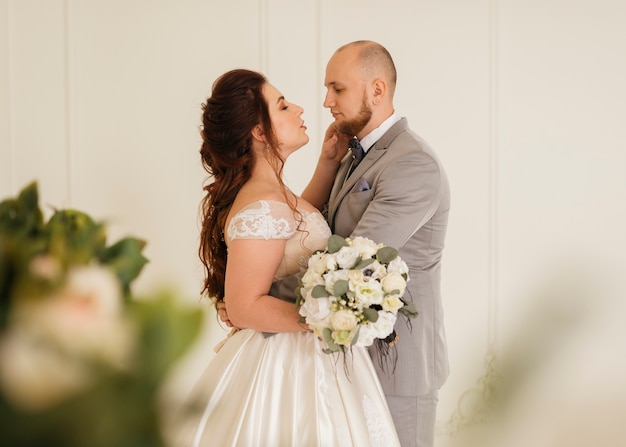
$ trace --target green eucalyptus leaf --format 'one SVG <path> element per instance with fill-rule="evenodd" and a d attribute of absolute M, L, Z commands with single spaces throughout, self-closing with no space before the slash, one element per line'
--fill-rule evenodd
<path fill-rule="evenodd" d="M 376 256 L 380 263 L 387 264 L 398 256 L 398 251 L 394 248 L 385 246 L 385 247 L 380 248 L 377 252 Z"/>
<path fill-rule="evenodd" d="M 48 238 L 48 252 L 58 258 L 63 260 L 66 265 L 73 264 L 86 264 L 99 254 L 104 248 L 106 244 L 106 231 L 103 223 L 97 223 L 86 213 L 70 209 L 65 210 L 57 210 L 46 224 L 46 230 Z"/>
<path fill-rule="evenodd" d="M 311 291 L 311 296 L 314 298 L 322 298 L 330 296 L 324 285 L 315 285 Z"/>
<path fill-rule="evenodd" d="M 351 345 L 355 345 L 357 343 L 360 333 L 361 326 L 358 326 L 356 330 L 353 338 L 351 342 Z"/>
<path fill-rule="evenodd" d="M 363 311 L 363 316 L 369 321 L 373 323 L 374 323 L 378 320 L 379 316 L 378 312 L 374 309 L 370 308 L 364 308 Z"/>
<path fill-rule="evenodd" d="M 43 226 L 43 215 L 39 207 L 38 201 L 39 199 L 37 183 L 33 182 L 21 190 L 17 198 L 11 198 L 4 200 L 0 203 L 0 232 L 4 232 L 10 234 L 20 234 L 31 235 L 39 233 Z"/>
<path fill-rule="evenodd" d="M 188 308 L 177 302 L 170 293 L 162 292 L 154 298 L 137 300 L 130 303 L 130 309 L 139 323 L 139 339 L 138 344 L 141 348 L 137 354 L 138 358 L 136 363 L 147 385 L 152 384 L 156 385 L 162 380 L 178 358 L 183 354 L 199 334 L 203 321 L 203 312 L 198 308 Z"/>
<path fill-rule="evenodd" d="M 354 269 L 359 270 L 361 270 L 365 268 L 371 264 L 375 261 L 373 258 L 366 258 L 368 259 L 361 260 L 355 265 Z"/>
<path fill-rule="evenodd" d="M 347 280 L 339 279 L 334 283 L 333 290 L 333 295 L 337 297 L 340 297 L 348 293 L 349 287 L 349 283 Z"/>
<path fill-rule="evenodd" d="M 333 235 L 329 237 L 327 245 L 328 249 L 328 252 L 332 254 L 338 252 L 342 247 L 347 246 L 347 242 L 346 242 L 345 238 L 342 237 L 337 235 Z"/>
<path fill-rule="evenodd" d="M 304 302 L 304 297 L 302 296 L 301 289 L 302 285 L 300 284 L 294 289 L 295 297 L 295 303 L 296 311 Z"/>
<path fill-rule="evenodd" d="M 418 316 L 419 314 L 414 304 L 414 303 L 401 299 L 401 300 L 404 304 L 404 306 L 399 309 L 399 312 L 406 316 L 410 318 L 414 318 Z"/>
<path fill-rule="evenodd" d="M 128 237 L 121 240 L 104 250 L 100 257 L 100 262 L 111 268 L 120 280 L 126 294 L 129 290 L 130 284 L 139 274 L 148 261 L 141 253 L 147 242 L 136 238 Z"/>
<path fill-rule="evenodd" d="M 332 336 L 332 332 L 330 328 L 324 328 L 322 332 L 322 335 L 323 339 L 327 345 L 329 350 L 332 352 L 336 352 L 340 350 L 342 350 L 340 345 L 336 344 L 333 339 Z"/>

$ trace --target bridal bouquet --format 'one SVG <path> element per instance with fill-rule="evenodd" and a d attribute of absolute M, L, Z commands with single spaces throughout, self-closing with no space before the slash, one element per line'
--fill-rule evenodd
<path fill-rule="evenodd" d="M 402 299 L 408 279 L 408 266 L 398 255 L 398 251 L 394 248 L 375 243 L 371 240 L 363 237 L 348 238 L 332 235 L 328 241 L 326 249 L 315 253 L 308 261 L 308 268 L 301 279 L 297 292 L 297 304 L 301 317 L 301 321 L 307 323 L 318 337 L 324 341 L 327 347 L 323 352 L 330 353 L 340 351 L 345 352 L 351 346 L 371 346 L 375 339 L 383 339 L 391 344 L 395 343 L 396 336 L 394 328 L 398 313 L 411 318 L 417 315 L 414 305 Z"/>

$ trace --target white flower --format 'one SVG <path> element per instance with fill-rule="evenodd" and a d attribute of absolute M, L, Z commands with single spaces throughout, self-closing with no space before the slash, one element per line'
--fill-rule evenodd
<path fill-rule="evenodd" d="M 53 256 L 43 254 L 45 255 L 37 255 L 30 261 L 29 268 L 30 273 L 34 276 L 49 280 L 53 280 L 58 278 L 62 271 L 62 267 L 59 260 Z"/>
<path fill-rule="evenodd" d="M 331 300 L 329 297 L 317 298 L 313 298 L 310 294 L 311 290 L 306 290 L 304 297 L 304 302 L 299 311 L 300 315 L 306 318 L 306 322 L 312 327 L 320 328 L 329 327 L 331 316 L 330 306 L 331 308 Z"/>
<path fill-rule="evenodd" d="M 324 285 L 324 280 L 320 273 L 317 272 L 313 269 L 307 269 L 301 279 L 302 283 L 305 288 L 312 288 L 317 285 Z"/>
<path fill-rule="evenodd" d="M 350 331 L 356 328 L 358 322 L 356 317 L 353 312 L 349 310 L 343 309 L 344 310 L 339 310 L 332 314 L 331 320 L 332 326 L 336 330 L 343 330 Z"/>
<path fill-rule="evenodd" d="M 351 290 L 353 290 L 358 300 L 362 302 L 363 306 L 370 306 L 374 304 L 382 304 L 383 293 L 381 284 L 377 281 L 368 277 L 364 277 L 362 281 L 351 285 Z"/>
<path fill-rule="evenodd" d="M 371 240 L 363 237 L 357 236 L 351 240 L 350 245 L 356 249 L 361 253 L 363 259 L 369 258 L 373 258 L 376 254 L 378 250 L 382 245 L 376 244 Z"/>
<path fill-rule="evenodd" d="M 382 307 L 384 311 L 390 312 L 397 313 L 398 310 L 404 306 L 404 304 L 400 298 L 400 295 L 395 294 L 391 295 L 386 295 L 383 299 Z"/>
<path fill-rule="evenodd" d="M 362 346 L 366 347 L 372 345 L 376 337 L 374 333 L 373 324 L 369 323 L 360 326 L 358 338 L 357 342 L 354 344 L 357 346 Z"/>
<path fill-rule="evenodd" d="M 399 295 L 403 297 L 405 290 L 406 286 L 406 282 L 400 273 L 391 272 L 384 277 L 381 282 L 382 288 L 385 292 L 389 293 L 393 292 L 397 290 Z"/>
<path fill-rule="evenodd" d="M 325 252 L 320 252 L 314 254 L 309 260 L 308 264 L 309 268 L 308 270 L 320 275 L 329 270 L 336 270 L 336 263 L 333 257 L 329 254 Z"/>
<path fill-rule="evenodd" d="M 407 265 L 400 257 L 396 257 L 388 264 L 387 269 L 388 272 L 393 272 L 407 275 L 409 271 Z"/>
<path fill-rule="evenodd" d="M 324 274 L 324 283 L 327 291 L 328 291 L 332 294 L 334 289 L 334 285 L 337 280 L 349 280 L 349 271 L 345 270 L 337 270 L 335 271 L 330 271 Z"/>
<path fill-rule="evenodd" d="M 28 409 L 41 409 L 53 404 L 81 390 L 90 383 L 93 377 L 90 365 L 101 362 L 118 369 L 125 369 L 130 364 L 133 347 L 132 329 L 122 315 L 121 291 L 116 278 L 109 270 L 98 266 L 76 268 L 68 272 L 66 285 L 59 291 L 43 300 L 17 302 L 10 317 L 10 326 L 0 349 L 2 367 L 0 371 L 0 382 L 16 404 Z"/>
<path fill-rule="evenodd" d="M 81 391 L 92 382 L 89 371 L 82 362 L 70 361 L 62 355 L 48 343 L 26 330 L 22 330 L 18 327 L 14 327 L 5 334 L 0 342 L 0 384 L 7 397 L 17 406 L 28 411 L 39 411 L 49 407 Z"/>
<path fill-rule="evenodd" d="M 340 268 L 345 269 L 350 269 L 354 267 L 361 254 L 357 248 L 352 247 L 348 246 L 344 246 L 335 254 L 337 263 Z"/>
<path fill-rule="evenodd" d="M 385 266 L 377 261 L 376 260 L 363 269 L 364 274 L 374 279 L 379 279 L 383 277 L 387 274 L 387 270 Z"/>
<path fill-rule="evenodd" d="M 348 270 L 348 280 L 350 284 L 356 284 L 362 282 L 363 282 L 364 278 L 363 271 L 361 270 Z"/>
<path fill-rule="evenodd" d="M 339 345 L 350 346 L 355 335 L 357 331 L 341 330 L 333 331 L 331 335 L 334 342 Z"/>
<path fill-rule="evenodd" d="M 42 301 L 33 302 L 25 301 L 15 305 L 13 319 L 40 337 L 57 344 L 61 350 L 72 355 L 79 355 L 102 360 L 111 365 L 121 367 L 128 362 L 131 349 L 131 329 L 122 318 L 122 300 L 121 289 L 117 279 L 108 269 L 100 266 L 76 267 L 68 272 L 64 288 Z"/>
<path fill-rule="evenodd" d="M 356 343 L 357 346 L 370 346 L 375 338 L 379 338 L 383 339 L 392 333 L 396 319 L 396 315 L 390 312 L 379 311 L 379 319 L 374 323 L 370 322 L 360 327 L 359 337 Z"/>

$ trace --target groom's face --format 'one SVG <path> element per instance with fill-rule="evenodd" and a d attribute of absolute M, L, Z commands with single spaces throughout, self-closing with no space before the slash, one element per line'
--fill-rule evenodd
<path fill-rule="evenodd" d="M 323 106 L 329 109 L 335 120 L 335 124 L 338 130 L 350 136 L 363 137 L 359 135 L 370 121 L 372 116 L 372 110 L 369 104 L 365 80 L 363 78 L 360 64 L 356 52 L 346 49 L 332 56 L 327 66 L 325 84 L 327 91 Z"/>

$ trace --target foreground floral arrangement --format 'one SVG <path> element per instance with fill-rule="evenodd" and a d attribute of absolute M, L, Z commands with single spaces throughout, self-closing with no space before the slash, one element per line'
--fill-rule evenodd
<path fill-rule="evenodd" d="M 37 184 L 32 182 L 15 198 L 0 202 L 0 429 L 3 445 L 16 447 L 45 445 L 49 446 L 132 447 L 140 446 L 159 447 L 164 445 L 158 406 L 158 393 L 168 371 L 196 337 L 201 327 L 202 315 L 200 309 L 181 308 L 167 292 L 140 300 L 132 298 L 130 286 L 147 262 L 141 253 L 145 242 L 135 238 L 125 238 L 112 245 L 107 245 L 105 227 L 86 214 L 75 210 L 57 210 L 46 223 L 39 208 Z"/>
<path fill-rule="evenodd" d="M 319 338 L 325 342 L 326 348 L 324 352 L 329 353 L 340 351 L 345 352 L 351 346 L 371 346 L 376 339 L 381 339 L 392 345 L 396 340 L 394 326 L 399 312 L 409 318 L 417 316 L 415 306 L 402 298 L 409 278 L 407 264 L 399 257 L 396 249 L 375 243 L 371 240 L 363 237 L 348 238 L 332 235 L 328 241 L 326 249 L 315 253 L 308 261 L 308 268 L 301 279 L 296 303 L 303 322 L 307 323 Z"/>

